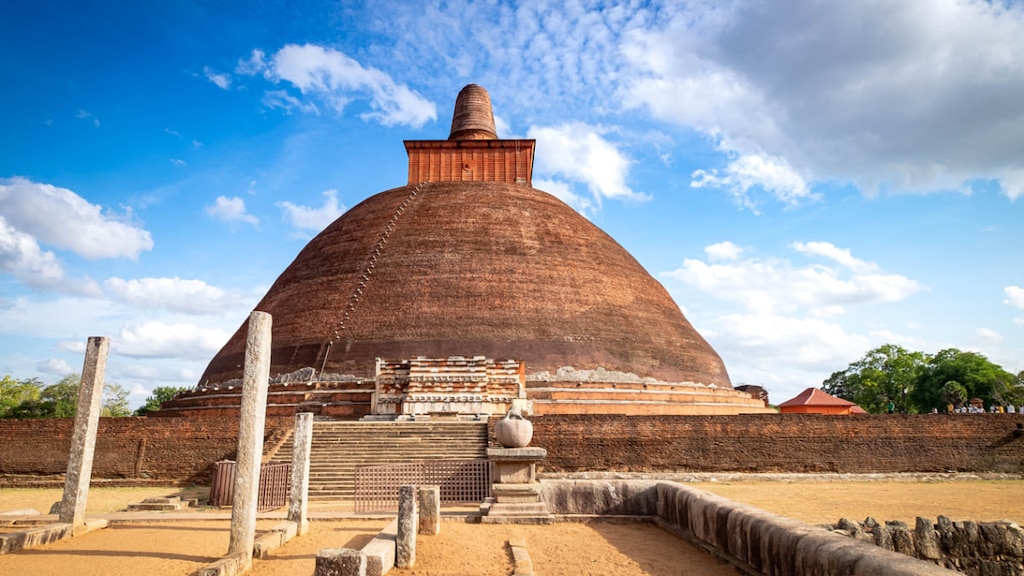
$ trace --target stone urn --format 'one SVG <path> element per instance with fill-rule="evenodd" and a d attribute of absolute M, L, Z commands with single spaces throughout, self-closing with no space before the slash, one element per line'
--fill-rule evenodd
<path fill-rule="evenodd" d="M 495 424 L 495 435 L 497 440 L 500 445 L 506 448 L 520 448 L 528 446 L 532 438 L 533 429 L 532 423 L 527 420 L 518 412 L 510 410 L 506 415 Z"/>

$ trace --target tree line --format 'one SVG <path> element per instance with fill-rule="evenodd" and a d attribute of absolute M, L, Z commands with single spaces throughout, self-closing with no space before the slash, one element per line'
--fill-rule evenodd
<path fill-rule="evenodd" d="M 1015 375 L 989 360 L 981 353 L 961 351 L 955 348 L 944 349 L 935 354 L 913 351 L 894 344 L 886 344 L 867 352 L 863 358 L 852 363 L 844 370 L 835 372 L 823 382 L 822 390 L 834 396 L 854 402 L 870 413 L 898 412 L 908 414 L 940 412 L 962 407 L 972 399 L 980 399 L 986 409 L 992 406 L 1021 406 L 1024 402 L 1024 370 Z"/>
<path fill-rule="evenodd" d="M 66 418 L 75 416 L 80 385 L 80 376 L 76 374 L 69 374 L 53 384 L 47 385 L 37 378 L 18 380 L 6 374 L 0 381 L 0 418 Z M 129 392 L 116 383 L 105 383 L 101 407 L 101 416 L 108 417 L 142 416 L 159 409 L 161 403 L 168 400 L 186 389 L 177 387 L 156 387 L 142 406 L 134 411 L 130 409 L 128 401 Z"/>

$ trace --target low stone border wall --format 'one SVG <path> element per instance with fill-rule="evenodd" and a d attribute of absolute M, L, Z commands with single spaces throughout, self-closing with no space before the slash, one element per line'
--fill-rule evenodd
<path fill-rule="evenodd" d="M 954 521 L 940 515 L 935 525 L 927 518 L 917 517 L 914 529 L 902 522 L 888 521 L 882 524 L 869 517 L 863 522 L 854 522 L 844 519 L 829 527 L 836 533 L 874 544 L 882 548 L 920 559 L 937 563 L 945 567 L 973 576 L 1000 576 L 1006 574 L 1024 575 L 1024 531 L 1015 523 L 1007 521 L 992 522 Z"/>
<path fill-rule="evenodd" d="M 731 563 L 744 573 L 804 576 L 844 574 L 853 575 L 896 575 L 917 576 L 950 574 L 943 568 L 811 525 L 777 515 L 674 482 L 614 480 L 542 480 L 542 497 L 554 514 L 568 520 L 575 515 L 651 517 L 664 528 L 706 551 Z"/>

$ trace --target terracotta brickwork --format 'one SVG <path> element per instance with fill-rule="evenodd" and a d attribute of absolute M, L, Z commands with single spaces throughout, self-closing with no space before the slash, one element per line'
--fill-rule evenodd
<path fill-rule="evenodd" d="M 484 181 L 501 182 L 531 186 L 535 140 L 469 140 L 455 141 L 439 140 L 435 141 L 406 141 L 405 145 L 408 155 L 408 183 L 454 181 L 465 182 Z"/>
<path fill-rule="evenodd" d="M 834 472 L 839 473 L 981 471 L 1024 473 L 1024 434 L 1017 434 L 1017 425 L 1024 426 L 1024 414 L 877 416 L 774 415 L 729 416 L 664 416 L 566 415 L 533 417 L 534 435 L 531 445 L 547 449 L 547 458 L 540 464 L 545 472 L 598 471 L 672 472 L 676 471 L 805 472 Z M 102 418 L 98 435 L 93 478 L 132 484 L 156 480 L 167 482 L 208 482 L 214 461 L 232 458 L 237 442 L 237 420 L 220 418 Z M 66 469 L 72 422 L 69 418 L 35 420 L 0 420 L 0 483 L 10 485 L 32 483 L 21 475 L 40 477 L 61 475 Z M 293 418 L 268 418 L 264 446 L 275 446 L 293 425 Z"/>
<path fill-rule="evenodd" d="M 237 447 L 238 422 L 237 415 L 234 419 L 214 418 L 100 418 L 92 474 L 93 479 L 118 480 L 126 484 L 152 481 L 204 483 L 209 481 L 214 461 L 232 458 Z M 0 420 L 0 484 L 19 483 L 13 476 L 30 475 L 40 478 L 66 473 L 73 419 L 35 419 L 30 420 Z M 265 446 L 273 445 L 292 427 L 293 417 L 284 419 L 268 418 L 265 435 Z"/>
<path fill-rule="evenodd" d="M 549 454 L 543 465 L 545 472 L 596 470 L 654 472 L 658 471 L 821 472 L 854 473 L 975 471 L 1024 472 L 1024 433 L 1017 433 L 1018 425 L 1024 426 L 1024 415 L 885 415 L 837 416 L 789 414 L 729 416 L 660 416 L 632 417 L 609 415 L 568 415 L 532 417 L 534 428 L 532 445 L 546 448 Z"/>

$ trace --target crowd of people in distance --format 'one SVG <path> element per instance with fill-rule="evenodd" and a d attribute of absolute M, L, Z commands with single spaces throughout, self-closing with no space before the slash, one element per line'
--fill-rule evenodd
<path fill-rule="evenodd" d="M 986 411 L 983 406 L 972 404 L 966 404 L 959 407 L 955 407 L 950 403 L 947 407 L 947 412 L 951 413 L 966 414 L 972 414 L 985 413 Z M 998 413 L 1008 413 L 1013 414 L 1017 412 L 1017 408 L 1012 403 L 1005 406 L 993 404 L 989 407 L 988 412 L 993 414 Z M 1024 404 L 1020 408 L 1020 412 L 1024 414 Z"/>

